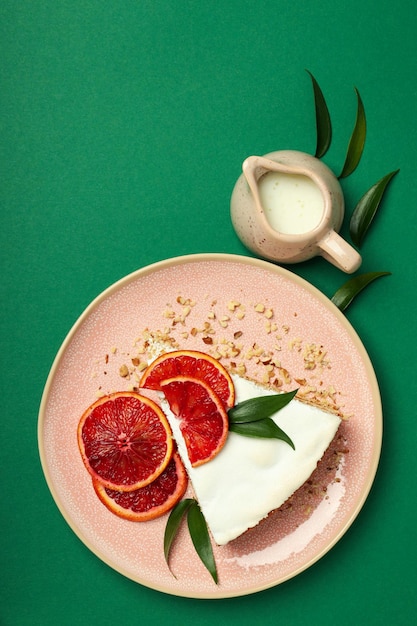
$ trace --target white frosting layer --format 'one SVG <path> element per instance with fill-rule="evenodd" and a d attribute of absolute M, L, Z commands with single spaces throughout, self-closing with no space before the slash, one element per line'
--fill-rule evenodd
<path fill-rule="evenodd" d="M 163 401 L 163 408 L 171 425 L 178 448 L 187 470 L 201 508 L 215 542 L 219 545 L 224 545 L 256 525 L 273 510 L 281 506 L 310 476 L 334 437 L 340 423 L 338 416 L 294 399 L 272 417 L 294 442 L 295 450 L 283 441 L 272 439 L 254 439 L 230 432 L 224 447 L 213 460 L 196 468 L 191 467 L 182 435 L 179 428 L 179 420 L 170 412 L 167 403 Z M 253 397 L 275 393 L 247 380 L 233 376 L 237 402 Z"/>

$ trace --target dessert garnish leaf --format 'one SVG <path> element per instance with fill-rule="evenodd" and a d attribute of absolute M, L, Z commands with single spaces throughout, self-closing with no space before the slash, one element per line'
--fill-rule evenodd
<path fill-rule="evenodd" d="M 181 521 L 193 502 L 193 499 L 183 499 L 172 509 L 166 525 L 164 537 L 164 551 L 165 559 L 169 567 L 169 557 L 172 544 L 177 534 Z"/>
<path fill-rule="evenodd" d="M 316 145 L 315 157 L 320 158 L 324 156 L 330 147 L 332 136 L 332 129 L 330 116 L 326 102 L 321 89 L 313 75 L 307 70 L 306 70 L 310 76 L 312 81 L 315 105 L 316 123 L 317 138 Z"/>
<path fill-rule="evenodd" d="M 374 217 L 379 206 L 386 188 L 393 177 L 400 171 L 398 169 L 386 175 L 371 187 L 362 197 L 354 209 L 350 223 L 350 233 L 353 243 L 359 247 L 361 246 L 364 237 Z"/>
<path fill-rule="evenodd" d="M 238 434 L 245 436 L 259 438 L 273 438 L 281 440 L 289 444 L 295 450 L 294 442 L 291 439 L 275 422 L 272 418 L 264 418 L 252 422 L 236 423 L 229 423 L 229 430 Z"/>
<path fill-rule="evenodd" d="M 249 399 L 237 404 L 228 411 L 229 421 L 229 430 L 236 433 L 249 437 L 274 438 L 282 440 L 288 443 L 294 450 L 295 447 L 291 439 L 274 421 L 271 416 L 288 404 L 294 397 L 299 389 L 296 389 L 290 392 L 258 397 Z"/>
<path fill-rule="evenodd" d="M 355 297 L 368 285 L 378 278 L 384 276 L 391 275 L 391 272 L 371 272 L 363 274 L 354 277 L 349 280 L 338 289 L 331 299 L 334 304 L 343 312 L 350 304 Z"/>
<path fill-rule="evenodd" d="M 263 396 L 248 399 L 241 402 L 229 409 L 228 414 L 230 423 L 242 423 L 255 421 L 270 417 L 289 403 L 297 393 L 298 389 L 289 392 Z"/>
<path fill-rule="evenodd" d="M 172 510 L 170 514 L 166 525 L 164 537 L 164 553 L 166 561 L 169 567 L 169 557 L 172 544 L 178 532 L 181 523 L 185 515 L 187 515 L 188 526 L 191 538 L 196 551 L 199 557 L 209 572 L 216 584 L 218 583 L 217 571 L 207 526 L 206 522 L 198 504 L 194 498 L 187 498 L 180 501 Z"/>
<path fill-rule="evenodd" d="M 218 581 L 217 570 L 215 562 L 210 538 L 206 522 L 199 506 L 196 500 L 193 500 L 189 509 L 187 518 L 189 531 L 195 550 L 216 584 Z"/>
<path fill-rule="evenodd" d="M 364 147 L 366 135 L 366 118 L 363 103 L 358 90 L 355 87 L 355 91 L 357 96 L 357 111 L 355 123 L 349 143 L 344 165 L 342 171 L 339 176 L 339 178 L 344 178 L 350 175 L 355 170 L 358 165 L 362 155 Z"/>

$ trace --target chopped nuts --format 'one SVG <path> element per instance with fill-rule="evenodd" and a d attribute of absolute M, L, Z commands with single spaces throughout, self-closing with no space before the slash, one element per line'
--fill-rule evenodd
<path fill-rule="evenodd" d="M 248 376 L 248 366 L 251 375 L 261 382 L 279 390 L 297 385 L 299 389 L 297 395 L 300 400 L 318 405 L 337 414 L 345 420 L 350 417 L 342 414 L 336 389 L 330 384 L 326 389 L 322 380 L 314 380 L 313 372 L 331 368 L 331 364 L 324 346 L 313 342 L 308 344 L 300 336 L 290 337 L 290 325 L 277 322 L 273 308 L 261 302 L 252 303 L 248 314 L 263 319 L 263 326 L 259 333 L 259 340 L 250 345 L 242 341 L 247 333 L 232 326 L 245 317 L 246 309 L 240 300 L 232 299 L 222 304 L 216 300 L 210 301 L 206 295 L 208 310 L 198 319 L 199 308 L 195 300 L 179 294 L 174 303 L 166 305 L 165 310 L 161 311 L 161 320 L 165 320 L 168 325 L 161 330 L 150 331 L 147 327 L 134 342 L 135 354 L 129 358 L 130 370 L 127 364 L 120 365 L 119 375 L 128 381 L 131 377 L 138 384 L 150 358 L 154 358 L 167 349 L 177 349 L 200 337 L 208 353 L 215 358 L 222 361 L 228 369 L 243 377 Z M 293 359 L 300 359 L 300 367 L 294 378 L 277 357 L 277 353 L 283 353 L 282 337 L 288 335 L 287 348 L 293 353 Z M 109 356 L 117 353 L 118 349 L 113 346 L 105 356 L 105 364 L 110 362 Z M 268 348 L 262 345 L 262 335 L 266 338 L 271 337 L 266 344 Z M 301 371 L 312 372 L 310 381 Z M 226 335 L 220 336 L 219 329 L 223 329 Z M 100 395 L 105 392 L 100 389 Z"/>
<path fill-rule="evenodd" d="M 120 376 L 125 378 L 129 376 L 129 372 L 128 368 L 125 364 L 120 367 L 119 372 Z"/>
<path fill-rule="evenodd" d="M 329 367 L 329 362 L 325 359 L 326 355 L 326 352 L 323 348 L 323 346 L 318 346 L 314 343 L 306 346 L 303 353 L 304 363 L 305 369 L 310 370 L 314 369 L 318 366 L 323 367 Z"/>

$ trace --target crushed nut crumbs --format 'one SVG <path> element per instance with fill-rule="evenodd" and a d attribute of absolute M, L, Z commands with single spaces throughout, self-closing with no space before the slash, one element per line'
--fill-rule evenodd
<path fill-rule="evenodd" d="M 338 392 L 333 387 L 325 388 L 322 381 L 318 382 L 309 379 L 307 374 L 331 368 L 331 364 L 324 346 L 313 342 L 308 342 L 298 336 L 290 337 L 291 327 L 286 324 L 278 324 L 273 308 L 262 302 L 252 304 L 252 310 L 264 320 L 264 325 L 257 342 L 249 346 L 245 342 L 245 330 L 239 327 L 239 323 L 245 316 L 247 308 L 239 299 L 232 298 L 222 307 L 217 300 L 208 300 L 208 308 L 199 320 L 197 302 L 188 296 L 178 295 L 174 303 L 168 304 L 161 313 L 161 319 L 168 324 L 160 330 L 151 330 L 147 327 L 133 343 L 134 353 L 129 356 L 130 368 L 124 363 L 120 365 L 119 373 L 121 377 L 128 380 L 132 377 L 137 383 L 150 358 L 158 355 L 152 353 L 155 345 L 167 346 L 171 349 L 183 348 L 188 339 L 201 337 L 202 349 L 219 360 L 232 372 L 244 377 L 248 374 L 249 363 L 257 379 L 275 389 L 282 390 L 293 385 L 299 386 L 297 396 L 300 400 L 320 406 L 337 414 L 345 420 L 350 417 L 342 414 Z M 282 335 L 286 335 L 289 349 L 300 355 L 302 366 L 306 375 L 293 377 L 277 358 L 277 354 L 282 351 Z M 262 332 L 266 337 L 274 335 L 274 345 L 268 349 L 262 346 Z M 117 355 L 118 350 L 115 346 L 109 351 L 111 355 Z M 230 333 L 229 337 L 222 335 L 223 331 Z"/>

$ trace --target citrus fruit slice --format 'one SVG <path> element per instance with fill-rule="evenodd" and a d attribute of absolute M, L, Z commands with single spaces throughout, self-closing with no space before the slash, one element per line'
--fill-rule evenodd
<path fill-rule="evenodd" d="M 180 420 L 180 428 L 187 450 L 188 456 L 192 466 L 196 467 L 211 460 L 219 453 L 226 441 L 228 433 L 228 415 L 220 399 L 210 386 L 204 381 L 183 376 L 179 376 L 161 381 L 161 388 L 173 414 Z"/>
<path fill-rule="evenodd" d="M 149 399 L 135 392 L 118 392 L 99 399 L 86 410 L 80 420 L 77 433 L 80 452 L 85 465 L 90 474 L 107 488 L 123 491 L 131 491 L 147 485 L 160 475 L 167 465 L 172 455 L 173 445 L 171 430 L 165 415 L 159 406 Z"/>
<path fill-rule="evenodd" d="M 222 401 L 224 406 L 229 408 L 233 406 L 235 398 L 234 385 L 229 373 L 219 361 L 213 357 L 203 352 L 195 351 L 180 350 L 165 353 L 152 362 L 145 371 L 140 382 L 140 387 L 157 390 L 161 390 L 161 385 L 164 380 L 179 376 L 185 376 L 204 381 L 209 385 Z"/>
<path fill-rule="evenodd" d="M 145 522 L 161 516 L 175 506 L 184 494 L 188 483 L 188 477 L 179 454 L 175 452 L 164 471 L 152 483 L 130 492 L 107 489 L 101 482 L 93 478 L 93 486 L 99 498 L 108 509 L 118 516 L 130 521 Z"/>

